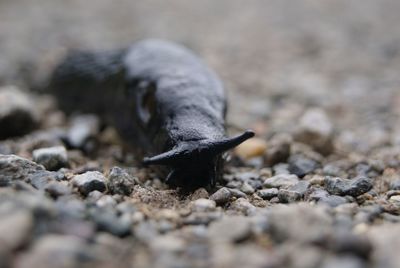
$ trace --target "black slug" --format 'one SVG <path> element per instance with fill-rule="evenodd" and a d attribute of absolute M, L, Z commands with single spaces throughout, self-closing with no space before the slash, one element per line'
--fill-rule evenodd
<path fill-rule="evenodd" d="M 144 155 L 150 156 L 143 159 L 144 165 L 154 165 L 169 172 L 166 178 L 168 184 L 191 189 L 203 186 L 214 185 L 222 172 L 222 153 L 236 146 L 255 135 L 252 131 L 247 131 L 240 135 L 232 138 L 227 138 L 225 128 L 226 101 L 222 84 L 216 75 L 197 57 L 189 50 L 177 44 L 159 40 L 146 40 L 137 43 L 127 49 L 109 52 L 72 52 L 56 67 L 51 79 L 50 88 L 57 97 L 60 107 L 68 112 L 75 111 L 97 113 L 107 122 L 114 125 L 124 139 L 132 144 Z"/>

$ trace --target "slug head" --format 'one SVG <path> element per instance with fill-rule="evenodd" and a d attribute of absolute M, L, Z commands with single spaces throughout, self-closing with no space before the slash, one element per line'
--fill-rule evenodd
<path fill-rule="evenodd" d="M 247 130 L 242 134 L 235 137 L 215 141 L 205 140 L 185 142 L 178 145 L 169 151 L 160 154 L 152 157 L 147 157 L 143 159 L 143 165 L 161 165 L 170 167 L 171 170 L 166 179 L 166 183 L 173 186 L 178 186 L 187 189 L 193 189 L 209 185 L 214 186 L 218 176 L 221 172 L 223 160 L 221 156 L 224 152 L 233 148 L 250 138 L 254 136 L 254 131 Z"/>

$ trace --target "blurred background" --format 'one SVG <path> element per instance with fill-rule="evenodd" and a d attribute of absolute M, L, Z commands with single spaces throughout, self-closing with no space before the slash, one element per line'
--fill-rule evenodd
<path fill-rule="evenodd" d="M 163 38 L 184 44 L 201 56 L 221 77 L 229 94 L 230 102 L 229 123 L 240 128 L 254 127 L 260 134 L 269 136 L 275 133 L 292 129 L 302 113 L 310 107 L 322 107 L 340 131 L 341 142 L 349 144 L 356 150 L 364 151 L 383 144 L 398 144 L 400 101 L 400 77 L 398 73 L 400 65 L 400 36 L 399 19 L 400 2 L 396 0 L 344 0 L 328 1 L 254 0 L 188 1 L 182 0 L 116 1 L 98 0 L 94 1 L 10 0 L 0 0 L 0 82 L 17 84 L 29 88 L 37 81 L 47 77 L 59 55 L 70 48 L 89 49 L 109 49 L 125 47 L 138 40 L 149 38 Z"/>

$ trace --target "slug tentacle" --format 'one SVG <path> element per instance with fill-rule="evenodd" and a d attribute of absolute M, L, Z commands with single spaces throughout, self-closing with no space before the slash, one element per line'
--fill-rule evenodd
<path fill-rule="evenodd" d="M 183 162 L 190 161 L 193 159 L 202 158 L 206 158 L 210 159 L 222 153 L 235 147 L 243 142 L 248 139 L 254 137 L 254 131 L 248 130 L 243 133 L 235 137 L 225 139 L 217 141 L 212 141 L 198 142 L 198 144 L 190 144 L 186 146 L 177 147 L 171 150 L 152 157 L 146 157 L 142 160 L 144 165 L 172 165 Z"/>

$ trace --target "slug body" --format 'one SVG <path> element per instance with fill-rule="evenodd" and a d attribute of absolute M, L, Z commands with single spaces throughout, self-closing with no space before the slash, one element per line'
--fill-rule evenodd
<path fill-rule="evenodd" d="M 221 173 L 222 153 L 234 147 L 254 135 L 250 130 L 235 138 L 227 138 L 225 132 L 226 101 L 222 84 L 215 74 L 203 64 L 203 62 L 187 49 L 177 44 L 158 40 L 140 41 L 127 49 L 111 52 L 72 52 L 55 70 L 50 83 L 50 88 L 58 98 L 60 106 L 67 111 L 95 112 L 105 120 L 114 125 L 124 139 L 132 144 L 144 154 L 152 157 L 145 157 L 143 161 L 144 165 L 155 165 L 168 170 L 167 183 L 186 188 L 195 188 L 214 184 Z"/>

